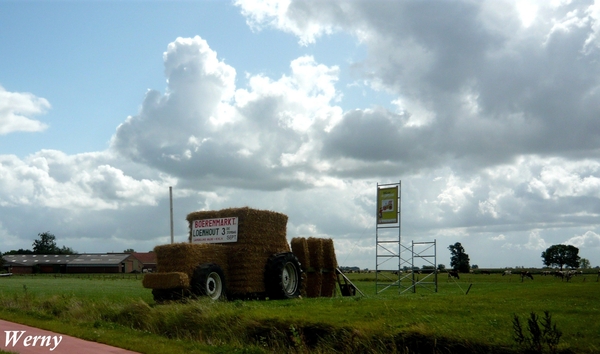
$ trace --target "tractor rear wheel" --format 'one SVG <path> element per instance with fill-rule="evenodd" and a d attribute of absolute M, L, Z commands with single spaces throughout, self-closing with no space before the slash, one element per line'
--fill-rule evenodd
<path fill-rule="evenodd" d="M 225 277 L 221 268 L 217 265 L 213 263 L 207 263 L 209 264 L 204 264 L 197 267 L 194 272 L 190 284 L 192 293 L 198 296 L 207 296 L 213 300 L 221 300 L 225 299 L 226 288 L 225 287 Z"/>
<path fill-rule="evenodd" d="M 267 291 L 267 296 L 271 299 L 288 299 L 300 297 L 301 283 L 302 282 L 300 263 L 295 255 L 290 252 L 278 254 L 271 256 L 267 262 L 265 273 L 265 287 Z"/>

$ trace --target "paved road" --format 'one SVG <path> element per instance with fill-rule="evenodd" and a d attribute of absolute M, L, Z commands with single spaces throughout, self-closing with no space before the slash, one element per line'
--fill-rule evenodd
<path fill-rule="evenodd" d="M 78 338 L 52 332 L 11 322 L 0 320 L 0 349 L 7 351 L 25 354 L 52 353 L 67 354 L 74 354 L 78 353 L 95 354 L 113 353 L 116 354 L 135 354 L 135 352 L 94 342 L 82 340 Z"/>

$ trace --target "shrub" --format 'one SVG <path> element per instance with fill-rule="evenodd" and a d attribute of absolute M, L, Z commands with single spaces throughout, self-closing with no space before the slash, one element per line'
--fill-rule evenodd
<path fill-rule="evenodd" d="M 522 326 L 518 316 L 514 314 L 513 323 L 514 339 L 517 344 L 524 346 L 530 351 L 536 353 L 544 353 L 544 347 L 548 348 L 549 353 L 557 353 L 557 349 L 562 333 L 561 331 L 557 329 L 556 323 L 552 324 L 551 316 L 548 311 L 544 311 L 544 316 L 541 327 L 540 326 L 538 316 L 532 311 L 527 322 L 529 335 L 524 334 Z"/>

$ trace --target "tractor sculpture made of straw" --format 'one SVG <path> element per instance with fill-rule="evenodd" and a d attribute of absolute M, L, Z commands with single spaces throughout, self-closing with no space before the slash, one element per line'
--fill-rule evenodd
<path fill-rule="evenodd" d="M 290 249 L 286 236 L 287 216 L 282 213 L 246 208 L 225 209 L 217 211 L 199 211 L 191 213 L 186 218 L 189 224 L 189 242 L 161 245 L 154 248 L 157 259 L 157 272 L 144 275 L 143 286 L 152 290 L 156 303 L 193 297 L 207 296 L 213 300 L 236 299 L 288 299 L 301 297 L 332 297 L 335 293 L 337 263 L 332 240 L 323 238 L 293 238 Z"/>

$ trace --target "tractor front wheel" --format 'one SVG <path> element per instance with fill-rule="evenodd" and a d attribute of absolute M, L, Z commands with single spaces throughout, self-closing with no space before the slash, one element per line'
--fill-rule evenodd
<path fill-rule="evenodd" d="M 197 267 L 194 272 L 190 284 L 192 293 L 198 296 L 207 296 L 213 300 L 221 300 L 225 299 L 225 278 L 222 269 L 217 265 L 213 263 L 204 264 Z"/>

